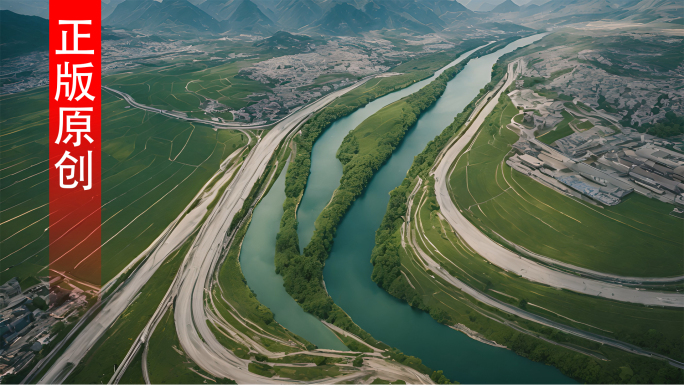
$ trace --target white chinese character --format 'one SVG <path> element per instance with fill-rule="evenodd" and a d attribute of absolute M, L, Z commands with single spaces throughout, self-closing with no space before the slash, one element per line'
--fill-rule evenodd
<path fill-rule="evenodd" d="M 59 179 L 61 188 L 72 189 L 78 186 L 79 182 L 87 181 L 87 184 L 82 186 L 84 190 L 90 190 L 92 187 L 92 151 L 88 151 L 87 168 L 87 176 L 84 168 L 86 167 L 84 159 L 84 156 L 80 156 L 78 160 L 75 157 L 71 156 L 69 151 L 65 151 L 63 157 L 54 166 L 60 170 L 60 177 Z M 76 179 L 75 171 L 77 163 L 79 166 L 79 178 Z M 65 164 L 68 160 L 71 164 Z M 72 181 L 71 183 L 67 184 L 67 181 Z M 70 174 L 66 174 L 67 170 Z"/>
<path fill-rule="evenodd" d="M 90 107 L 68 108 L 60 107 L 59 126 L 59 132 L 55 144 L 59 144 L 65 131 L 67 136 L 61 143 L 68 143 L 73 137 L 72 132 L 76 136 L 75 141 L 72 143 L 75 148 L 81 145 L 81 137 L 83 136 L 89 143 L 93 143 L 94 141 L 88 134 L 90 131 L 90 115 L 80 115 L 81 112 L 92 112 L 94 108 Z M 66 117 L 66 130 L 64 130 L 64 121 Z M 74 112 L 70 115 L 64 113 Z"/>
<path fill-rule="evenodd" d="M 78 34 L 78 27 L 80 24 L 89 25 L 91 24 L 91 20 L 59 20 L 59 25 L 65 25 L 65 24 L 73 26 L 73 49 L 68 51 L 67 46 L 67 31 L 62 31 L 62 50 L 56 50 L 56 54 L 88 54 L 93 55 L 95 50 L 78 50 L 78 42 L 79 38 L 89 38 L 91 34 Z"/>
<path fill-rule="evenodd" d="M 91 68 L 93 67 L 92 63 L 79 64 L 75 64 L 72 66 L 73 70 L 73 74 L 69 74 L 69 62 L 65 62 L 64 74 L 61 71 L 61 64 L 57 64 L 57 89 L 55 97 L 55 101 L 59 99 L 61 89 L 63 86 L 65 96 L 67 96 L 69 101 L 73 99 L 76 89 L 77 82 L 82 93 L 75 99 L 78 101 L 85 96 L 90 100 L 94 100 L 94 97 L 88 93 L 92 77 L 92 72 L 84 73 L 79 73 L 78 70 L 82 68 Z M 63 81 L 63 77 L 71 80 Z M 83 80 L 84 76 L 86 79 L 85 86 Z"/>

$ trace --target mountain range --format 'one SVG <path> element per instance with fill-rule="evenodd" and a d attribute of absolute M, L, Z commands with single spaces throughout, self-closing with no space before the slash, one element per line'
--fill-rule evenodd
<path fill-rule="evenodd" d="M 8 10 L 18 14 L 30 16 L 36 16 L 47 19 L 49 16 L 49 0 L 2 0 L 0 3 L 0 10 Z"/>
<path fill-rule="evenodd" d="M 7 10 L 0 10 L 0 44 L 2 47 L 2 58 L 5 59 L 27 54 L 37 50 L 47 50 L 49 43 L 49 23 L 47 19 L 36 16 L 28 16 L 20 14 Z"/>
<path fill-rule="evenodd" d="M 242 0 L 235 9 L 235 11 L 222 23 L 226 31 L 255 33 L 260 34 L 271 34 L 275 28 L 276 30 L 275 24 L 268 16 L 267 17 L 255 3 L 249 0 Z"/>
<path fill-rule="evenodd" d="M 318 4 L 311 0 L 283 0 L 278 2 L 275 9 L 276 14 L 279 15 L 277 22 L 284 26 L 295 29 L 299 29 L 309 25 L 322 17 L 324 13 L 323 9 Z"/>
<path fill-rule="evenodd" d="M 166 0 L 159 2 L 152 0 L 125 0 L 116 6 L 112 13 L 102 21 L 102 24 L 117 27 L 167 33 L 218 33 L 223 32 L 223 28 L 217 20 L 186 0 Z"/>
<path fill-rule="evenodd" d="M 309 36 L 294 34 L 284 31 L 278 31 L 270 37 L 256 42 L 252 46 L 259 48 L 265 52 L 273 52 L 281 54 L 294 54 L 307 51 L 312 44 L 324 43 Z"/>
<path fill-rule="evenodd" d="M 505 0 L 504 2 L 498 5 L 491 10 L 492 13 L 503 13 L 518 12 L 521 8 L 511 0 Z"/>
<path fill-rule="evenodd" d="M 103 4 L 104 25 L 115 27 L 169 33 L 195 32 L 217 33 L 230 32 L 237 33 L 270 34 L 278 30 L 299 31 L 328 34 L 354 35 L 377 29 L 402 29 L 423 34 L 443 30 L 449 23 L 473 17 L 473 13 L 455 0 L 366 0 L 360 1 L 320 0 L 206 0 L 202 1 L 174 0 L 101 0 Z M 108 9 L 116 5 L 112 11 Z"/>
<path fill-rule="evenodd" d="M 369 31 L 385 29 L 412 33 L 425 34 L 480 25 L 484 22 L 508 22 L 537 28 L 549 24 L 560 25 L 580 21 L 595 20 L 605 18 L 646 23 L 683 12 L 682 0 L 439 0 L 101 0 L 103 25 L 120 28 L 164 34 L 242 34 L 270 35 L 278 31 L 285 31 L 309 34 L 358 35 Z M 27 15 L 48 16 L 48 0 L 2 0 L 0 8 Z"/>

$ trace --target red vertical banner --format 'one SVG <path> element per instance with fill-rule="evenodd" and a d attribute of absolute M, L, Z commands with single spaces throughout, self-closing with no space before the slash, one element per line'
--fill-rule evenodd
<path fill-rule="evenodd" d="M 101 74 L 101 0 L 49 0 L 49 89 L 50 93 L 49 122 L 49 192 L 50 196 L 49 211 L 49 260 L 50 278 L 53 285 L 60 280 L 56 277 L 67 277 L 88 287 L 99 287 L 101 283 Z"/>

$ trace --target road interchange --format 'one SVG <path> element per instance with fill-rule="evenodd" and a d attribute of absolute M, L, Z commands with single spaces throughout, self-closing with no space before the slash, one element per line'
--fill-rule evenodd
<path fill-rule="evenodd" d="M 247 370 L 247 362 L 237 357 L 220 343 L 207 325 L 207 315 L 205 309 L 205 293 L 210 291 L 211 279 L 214 270 L 229 242 L 228 234 L 232 218 L 241 208 L 255 184 L 265 171 L 272 155 L 284 139 L 313 113 L 321 109 L 338 97 L 364 83 L 371 78 L 365 78 L 346 89 L 332 93 L 291 115 L 276 126 L 261 138 L 245 160 L 244 164 L 199 232 L 187 256 L 180 283 L 174 309 L 174 316 L 180 343 L 187 355 L 205 371 L 215 376 L 230 378 L 240 383 L 252 383 L 266 381 L 263 377 L 255 375 Z"/>
<path fill-rule="evenodd" d="M 263 175 L 272 156 L 281 143 L 315 112 L 321 109 L 341 95 L 361 85 L 372 77 L 368 77 L 347 88 L 330 94 L 287 116 L 263 137 L 259 139 L 239 170 L 233 170 L 236 174 L 214 210 L 201 228 L 171 289 L 169 298 L 175 299 L 174 316 L 181 345 L 190 358 L 211 375 L 233 379 L 241 383 L 266 382 L 266 378 L 247 371 L 247 361 L 238 358 L 218 341 L 207 325 L 205 294 L 211 287 L 213 273 L 229 240 L 227 236 L 230 223 L 257 181 Z M 599 296 L 616 300 L 662 306 L 684 307 L 684 298 L 680 294 L 640 291 L 618 285 L 586 279 L 557 271 L 521 257 L 497 244 L 483 234 L 462 216 L 450 198 L 447 180 L 450 167 L 477 132 L 485 117 L 491 112 L 502 92 L 512 83 L 515 74 L 510 65 L 507 77 L 501 86 L 490 93 L 478 108 L 477 116 L 468 129 L 443 155 L 434 172 L 437 199 L 448 222 L 474 250 L 498 266 L 516 273 L 530 280 L 586 294 Z M 150 249 L 150 255 L 127 281 L 116 291 L 100 313 L 81 332 L 40 381 L 40 383 L 59 383 L 65 380 L 70 372 L 131 302 L 159 265 L 191 235 L 195 227 L 188 225 L 177 227 L 179 218 L 158 238 Z M 158 310 L 163 314 L 169 303 L 163 301 Z M 240 125 L 230 128 L 241 129 L 262 127 Z M 218 123 L 193 118 L 189 119 L 214 125 Z M 153 109 L 149 111 L 165 114 L 162 110 Z M 132 105 L 136 102 L 124 98 Z M 172 114 L 172 118 L 183 118 Z M 520 270 L 518 263 L 525 266 Z M 143 109 L 152 108 L 141 105 Z"/>
<path fill-rule="evenodd" d="M 264 137 L 260 138 L 239 167 L 232 166 L 220 180 L 232 179 L 230 184 L 209 216 L 199 230 L 196 238 L 167 294 L 149 323 L 140 334 L 125 359 L 110 381 L 117 383 L 135 354 L 149 338 L 159 320 L 175 300 L 174 316 L 181 345 L 189 357 L 207 372 L 218 377 L 230 378 L 241 383 L 283 382 L 249 372 L 247 367 L 249 360 L 240 359 L 220 343 L 207 325 L 207 311 L 204 296 L 212 283 L 211 278 L 230 240 L 228 229 L 233 217 L 242 207 L 253 186 L 263 175 L 273 155 L 279 146 L 316 112 L 323 108 L 340 96 L 360 86 L 372 78 L 387 76 L 391 74 L 382 74 L 365 78 L 348 87 L 329 94 L 289 115 L 273 127 Z M 214 195 L 202 197 L 211 180 L 201 190 L 179 217 L 156 239 L 154 243 L 133 262 L 142 261 L 132 274 L 117 288 L 110 287 L 120 275 L 105 285 L 105 289 L 113 289 L 114 293 L 107 299 L 100 312 L 84 327 L 50 367 L 38 383 L 62 383 L 96 343 L 133 301 L 144 285 L 168 256 L 180 247 L 194 232 Z M 428 377 L 408 368 L 393 368 L 388 371 L 401 372 L 421 382 L 431 382 Z M 164 114 L 164 111 L 135 103 L 128 95 L 109 89 L 123 97 L 130 104 L 142 109 Z M 240 125 L 234 129 L 253 129 L 261 127 Z M 203 202 L 198 206 L 192 209 L 193 202 L 201 197 Z M 215 183 L 212 191 L 216 192 L 223 183 Z M 343 377 L 355 378 L 363 372 Z M 224 172 L 227 161 L 222 164 L 220 172 Z M 232 156 L 244 153 L 238 150 Z M 172 118 L 183 118 L 172 114 Z M 374 363 L 381 366 L 386 364 Z"/>

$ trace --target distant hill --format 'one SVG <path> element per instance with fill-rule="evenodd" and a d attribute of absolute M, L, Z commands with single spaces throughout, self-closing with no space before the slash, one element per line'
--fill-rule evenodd
<path fill-rule="evenodd" d="M 504 1 L 505 0 L 471 0 L 464 5 L 469 9 L 473 11 L 483 11 L 481 8 L 484 4 L 488 4 L 487 9 L 485 11 L 488 11 L 492 9 L 496 6 Z M 491 7 L 493 8 L 488 8 Z"/>
<path fill-rule="evenodd" d="M 372 19 L 364 12 L 347 3 L 338 3 L 333 7 L 319 20 L 315 24 L 318 29 L 322 32 L 338 35 L 356 35 L 360 33 L 372 30 L 374 23 Z"/>
<path fill-rule="evenodd" d="M 230 17 L 240 4 L 242 0 L 206 0 L 198 5 L 198 7 L 216 19 L 220 21 L 226 20 Z"/>
<path fill-rule="evenodd" d="M 606 0 L 552 0 L 538 6 L 539 11 L 547 14 L 552 18 L 562 17 L 579 14 L 604 14 L 614 12 L 618 7 L 609 2 Z"/>
<path fill-rule="evenodd" d="M 253 44 L 254 47 L 260 48 L 267 52 L 273 52 L 281 54 L 293 54 L 302 52 L 307 50 L 310 45 L 316 41 L 313 38 L 305 35 L 297 35 L 282 31 L 278 31 L 272 37 L 258 41 Z"/>
<path fill-rule="evenodd" d="M 413 20 L 431 28 L 432 30 L 437 31 L 442 30 L 447 24 L 422 1 L 410 0 L 374 0 L 379 4 L 383 5 L 388 9 L 404 17 L 409 20 Z"/>
<path fill-rule="evenodd" d="M 451 13 L 464 13 L 472 15 L 472 11 L 471 11 L 466 7 L 456 0 L 423 0 L 422 3 L 433 11 L 437 15 L 441 17 L 446 14 Z"/>
<path fill-rule="evenodd" d="M 101 19 L 103 20 L 106 18 L 113 12 L 117 5 L 124 1 L 125 0 L 101 0 Z"/>
<path fill-rule="evenodd" d="M 243 32 L 267 34 L 273 32 L 276 28 L 275 23 L 263 13 L 255 3 L 249 0 L 242 0 L 230 17 L 222 22 L 222 25 L 225 30 L 236 32 Z"/>
<path fill-rule="evenodd" d="M 323 16 L 323 11 L 318 4 L 311 0 L 283 0 L 278 2 L 276 6 L 277 22 L 282 26 L 289 29 L 296 30 L 306 26 L 314 22 Z"/>
<path fill-rule="evenodd" d="M 504 2 L 496 6 L 491 12 L 496 13 L 503 13 L 518 12 L 521 8 L 511 0 L 505 0 Z"/>
<path fill-rule="evenodd" d="M 164 0 L 160 3 L 153 0 L 125 0 L 116 7 L 109 17 L 103 20 L 103 24 L 118 27 L 170 33 L 197 33 L 210 32 L 217 33 L 222 31 L 219 22 L 187 0 Z"/>
<path fill-rule="evenodd" d="M 0 10 L 8 10 L 20 15 L 37 16 L 46 19 L 49 17 L 49 0 L 0 0 Z"/>
<path fill-rule="evenodd" d="M 147 12 L 150 8 L 159 6 L 154 1 L 148 0 L 125 0 L 116 7 L 109 16 L 102 21 L 102 25 L 107 25 L 123 27 L 128 27 L 137 23 L 141 16 Z"/>
<path fill-rule="evenodd" d="M 49 45 L 49 20 L 36 16 L 30 16 L 22 15 L 6 10 L 0 10 L 0 47 L 2 59 L 10 58 L 30 53 L 31 52 L 41 50 L 47 50 Z"/>
<path fill-rule="evenodd" d="M 634 0 L 624 5 L 618 12 L 618 18 L 622 20 L 628 20 L 640 23 L 647 23 L 662 19 L 671 21 L 684 16 L 684 3 L 679 0 Z"/>
<path fill-rule="evenodd" d="M 220 21 L 229 19 L 241 4 L 242 4 L 243 0 L 206 0 L 198 4 L 198 7 L 206 12 L 213 17 Z M 271 8 L 275 7 L 279 2 L 276 0 L 253 0 L 252 3 L 256 5 L 260 12 L 266 16 L 271 20 L 277 19 L 277 15 Z"/>
<path fill-rule="evenodd" d="M 436 15 L 448 25 L 456 21 L 461 21 L 473 19 L 475 16 L 474 12 L 470 10 L 457 1 L 455 0 L 423 0 L 423 4 L 430 8 Z"/>
<path fill-rule="evenodd" d="M 278 18 L 278 15 L 276 14 L 275 9 L 278 4 L 281 0 L 252 0 L 267 17 L 275 22 Z"/>
<path fill-rule="evenodd" d="M 364 9 L 365 13 L 373 20 L 372 27 L 374 29 L 380 29 L 384 28 L 393 29 L 406 29 L 425 34 L 436 32 L 429 27 L 421 23 L 414 20 L 411 20 L 395 12 L 388 9 L 383 5 L 375 1 L 371 1 L 365 5 Z"/>
<path fill-rule="evenodd" d="M 550 25 L 558 26 L 573 23 L 583 23 L 591 21 L 604 19 L 613 20 L 625 20 L 646 23 L 661 19 L 670 20 L 679 12 L 684 12 L 681 0 L 539 0 L 533 0 L 521 7 L 510 4 L 510 0 L 500 5 L 499 12 L 492 11 L 490 14 L 492 19 L 498 19 L 526 25 L 533 28 L 546 28 Z"/>
<path fill-rule="evenodd" d="M 489 2 L 484 2 L 479 6 L 477 10 L 481 12 L 489 12 L 493 10 L 498 5 L 493 4 Z"/>

